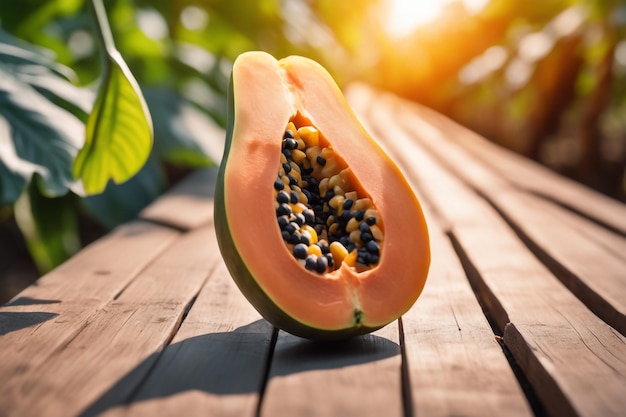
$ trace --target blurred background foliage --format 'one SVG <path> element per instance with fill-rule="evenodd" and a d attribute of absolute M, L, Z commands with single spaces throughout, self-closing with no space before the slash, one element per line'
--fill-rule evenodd
<path fill-rule="evenodd" d="M 0 303 L 7 300 L 23 287 L 114 226 L 129 219 L 190 170 L 219 162 L 221 145 L 210 132 L 226 123 L 226 97 L 231 66 L 238 54 L 247 50 L 264 50 L 280 58 L 294 53 L 312 58 L 326 66 L 342 87 L 357 79 L 431 107 L 491 139 L 617 199 L 626 201 L 626 6 L 622 0 L 527 0 L 521 3 L 505 0 L 355 0 L 111 0 L 104 1 L 117 47 L 141 86 L 153 119 L 155 135 L 152 153 L 144 168 L 126 184 L 108 186 L 103 194 L 83 198 L 70 182 L 57 189 L 46 185 L 42 175 L 17 176 L 24 167 L 0 163 Z M 93 21 L 83 0 L 24 0 L 0 2 L 0 123 L 0 152 L 7 153 L 7 142 L 18 156 L 36 146 L 42 166 L 61 172 L 71 168 L 67 161 L 81 145 L 85 121 L 92 107 L 101 67 Z M 54 141 L 68 145 L 51 163 L 45 150 Z M 59 123 L 59 111 L 71 122 Z"/>

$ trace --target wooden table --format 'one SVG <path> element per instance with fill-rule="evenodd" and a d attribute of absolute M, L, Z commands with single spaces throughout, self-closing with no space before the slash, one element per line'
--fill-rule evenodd
<path fill-rule="evenodd" d="M 358 85 L 348 89 L 348 96 L 367 128 L 398 162 L 424 205 L 432 241 L 432 265 L 425 291 L 411 310 L 399 320 L 370 335 L 335 344 L 313 343 L 271 328 L 246 301 L 230 279 L 217 248 L 212 220 L 212 200 L 216 169 L 198 171 L 142 212 L 138 219 L 120 226 L 32 285 L 0 309 L 0 417 L 9 416 L 421 416 L 626 416 L 626 207 L 506 151 L 429 110 Z M 216 143 L 224 139 L 215 133 Z"/>

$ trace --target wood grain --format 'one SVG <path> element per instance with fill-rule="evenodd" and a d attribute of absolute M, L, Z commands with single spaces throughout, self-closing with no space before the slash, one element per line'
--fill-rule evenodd
<path fill-rule="evenodd" d="M 217 167 L 196 170 L 188 176 L 145 209 L 139 214 L 140 218 L 183 230 L 190 230 L 213 220 L 213 197 L 217 175 Z"/>
<path fill-rule="evenodd" d="M 400 369 L 401 361 L 397 321 L 369 335 L 361 336 L 344 342 L 326 343 L 316 343 L 290 335 L 281 331 L 274 351 L 269 378 L 261 409 L 261 416 L 383 416 L 403 416 Z"/>
<path fill-rule="evenodd" d="M 385 137 L 394 139 L 387 142 L 408 173 L 419 185 L 441 215 L 448 219 L 454 244 L 475 289 L 499 328 L 505 331 L 504 342 L 513 353 L 548 411 L 553 415 L 620 416 L 626 408 L 626 342 L 624 337 L 598 319 L 551 274 L 530 252 L 493 208 L 470 188 L 440 165 L 418 145 L 433 138 L 419 136 L 423 131 L 418 128 L 408 131 L 392 129 L 385 123 Z"/>
<path fill-rule="evenodd" d="M 524 157 L 509 151 L 489 141 L 477 134 L 434 111 L 418 104 L 405 102 L 401 104 L 403 111 L 411 113 L 409 118 L 417 122 L 423 121 L 435 129 L 445 130 L 447 139 L 464 148 L 483 165 L 492 169 L 500 176 L 520 188 L 537 194 L 568 207 L 584 216 L 591 218 L 611 228 L 623 236 L 626 236 L 626 206 L 621 203 L 582 185 L 557 174 L 545 167 Z"/>
<path fill-rule="evenodd" d="M 458 259 L 445 233 L 446 228 L 434 212 L 428 201 L 421 195 L 418 187 L 413 183 L 413 187 L 420 198 L 428 222 L 432 256 L 428 279 L 423 292 L 417 302 L 403 317 L 404 343 L 413 411 L 418 416 L 436 416 L 465 415 L 469 416 L 532 415 L 528 402 L 499 344 L 477 301 Z M 379 132 L 383 125 L 397 123 L 390 119 L 384 121 L 368 115 L 368 103 L 372 104 L 371 90 L 350 90 L 356 94 L 347 96 L 370 132 Z M 382 145 L 391 150 L 387 144 L 394 135 L 384 137 Z M 411 181 L 409 171 L 406 176 Z M 378 122 L 375 127 L 372 121 Z"/>
<path fill-rule="evenodd" d="M 11 384 L 10 394 L 0 399 L 0 409 L 10 409 L 16 416 L 62 416 L 77 415 L 84 410 L 84 415 L 93 415 L 111 406 L 124 401 L 143 379 L 177 329 L 182 319 L 186 306 L 195 296 L 219 257 L 214 241 L 212 228 L 206 227 L 180 237 L 143 271 L 120 295 L 90 317 L 73 337 L 60 346 L 35 371 L 23 373 L 15 384 Z"/>
<path fill-rule="evenodd" d="M 601 318 L 624 335 L 626 331 L 626 257 L 623 251 L 620 256 L 596 239 L 590 239 L 586 236 L 598 226 L 578 216 L 578 228 L 572 228 L 574 214 L 550 201 L 517 189 L 471 155 L 466 149 L 456 145 L 440 127 L 424 126 L 418 130 L 422 145 L 456 175 L 488 199 L 523 238 L 532 250 L 573 293 Z M 415 120 L 415 113 L 405 112 L 400 121 L 407 130 L 428 122 Z M 621 248 L 626 244 L 626 239 L 615 235 L 613 241 L 621 240 Z M 393 112 L 396 116 L 403 112 L 398 108 Z M 584 228 L 588 233 L 579 233 L 580 228 Z M 619 216 L 620 212 L 615 210 L 613 216 Z"/>
<path fill-rule="evenodd" d="M 0 362 L 0 373 L 4 382 L 0 385 L 0 405 L 15 389 L 16 381 L 37 373 L 39 367 L 57 350 L 61 349 L 79 333 L 94 313 L 109 303 L 157 256 L 180 235 L 177 231 L 144 222 L 137 221 L 120 226 L 111 233 L 90 245 L 56 269 L 41 278 L 0 309 L 0 328 L 3 334 L 0 340 L 2 355 Z"/>
<path fill-rule="evenodd" d="M 110 410 L 104 415 L 111 416 L 253 416 L 258 405 L 260 389 L 264 380 L 267 357 L 269 353 L 272 328 L 251 306 L 236 287 L 221 260 L 213 271 L 178 332 L 159 358 L 152 372 L 127 403 Z"/>

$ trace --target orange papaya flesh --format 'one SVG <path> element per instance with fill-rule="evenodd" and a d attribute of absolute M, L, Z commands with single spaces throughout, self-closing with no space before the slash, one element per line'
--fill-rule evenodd
<path fill-rule="evenodd" d="M 254 307 L 271 323 L 293 334 L 313 339 L 341 339 L 375 330 L 396 319 L 409 309 L 423 289 L 430 261 L 427 226 L 418 200 L 398 168 L 361 126 L 331 76 L 318 64 L 306 58 L 292 56 L 278 61 L 264 52 L 250 52 L 241 55 L 234 63 L 229 98 L 229 115 L 225 150 L 218 176 L 215 199 L 215 225 L 220 249 L 233 279 Z M 379 260 L 368 263 L 358 263 L 358 247 L 349 251 L 338 239 L 330 242 L 328 218 L 325 229 L 316 230 L 317 237 L 327 241 L 328 248 L 308 242 L 306 255 L 330 255 L 334 265 L 321 272 L 306 269 L 293 253 L 295 244 L 286 242 L 278 224 L 276 179 L 282 165 L 283 143 L 292 122 L 306 148 L 314 147 L 315 139 L 307 136 L 314 129 L 323 148 L 332 148 L 338 167 L 326 178 L 319 166 L 314 166 L 319 182 L 348 168 L 349 185 L 342 192 L 365 202 L 376 218 Z M 305 210 L 306 204 L 300 200 L 291 207 L 291 211 Z M 347 230 L 347 222 L 340 233 L 344 236 L 361 229 Z M 307 158 L 292 152 L 292 162 Z"/>

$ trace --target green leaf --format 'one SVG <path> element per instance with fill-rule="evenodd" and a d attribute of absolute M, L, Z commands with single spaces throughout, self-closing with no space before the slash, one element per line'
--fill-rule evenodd
<path fill-rule="evenodd" d="M 74 161 L 73 171 L 75 178 L 81 178 L 86 193 L 90 195 L 103 192 L 110 179 L 119 184 L 125 182 L 138 172 L 145 163 L 150 153 L 153 139 L 152 124 L 147 107 L 136 81 L 119 53 L 114 46 L 102 4 L 94 0 L 97 21 L 105 54 L 103 77 L 95 104 L 87 122 L 85 144 Z"/>
<path fill-rule="evenodd" d="M 25 239 L 30 253 L 38 267 L 39 273 L 44 273 L 59 265 L 80 249 L 80 243 L 76 211 L 72 202 L 75 197 L 71 193 L 61 197 L 49 198 L 41 195 L 37 186 L 39 178 L 35 175 L 27 190 L 18 200 L 15 207 L 15 217 Z"/>
<path fill-rule="evenodd" d="M 0 204 L 11 204 L 15 202 L 35 172 L 40 174 L 42 191 L 49 196 L 59 196 L 65 194 L 69 188 L 79 192 L 79 188 L 72 175 L 71 164 L 83 141 L 84 125 L 75 116 L 53 104 L 27 84 L 23 82 L 10 70 L 0 63 Z"/>

